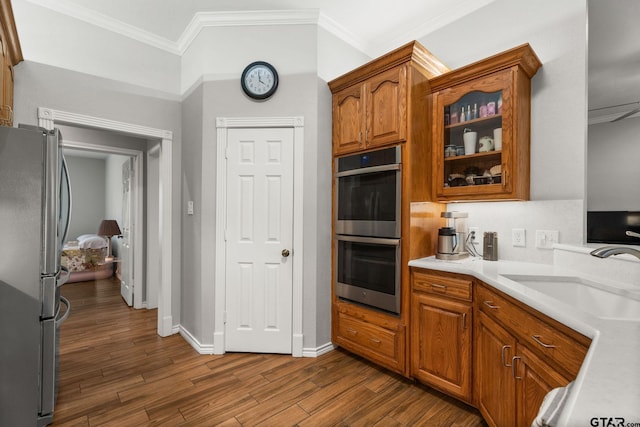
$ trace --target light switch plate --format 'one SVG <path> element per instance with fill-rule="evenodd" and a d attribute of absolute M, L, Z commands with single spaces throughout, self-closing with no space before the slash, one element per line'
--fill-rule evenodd
<path fill-rule="evenodd" d="M 553 245 L 559 242 L 559 232 L 556 230 L 536 230 L 536 248 L 545 249 L 553 249 Z"/>

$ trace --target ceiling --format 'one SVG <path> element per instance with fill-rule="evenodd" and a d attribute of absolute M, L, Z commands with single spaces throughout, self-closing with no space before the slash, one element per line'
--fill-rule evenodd
<path fill-rule="evenodd" d="M 637 21 L 640 16 L 640 2 L 636 0 L 589 0 L 588 30 L 589 106 L 589 124 L 611 121 L 630 114 L 626 117 L 640 117 L 640 26 Z"/>
<path fill-rule="evenodd" d="M 389 0 L 130 0 L 25 0 L 33 3 L 176 53 L 181 54 L 199 28 L 195 23 L 204 19 L 235 20 L 244 13 L 259 11 L 312 11 L 317 14 L 318 23 L 370 57 L 376 57 L 410 40 L 418 39 L 496 0 L 458 0 L 453 8 L 450 0 L 402 0 L 402 7 Z M 590 123 L 613 120 L 640 107 L 640 25 L 633 21 L 640 15 L 640 0 L 588 0 L 589 10 L 589 113 Z"/>

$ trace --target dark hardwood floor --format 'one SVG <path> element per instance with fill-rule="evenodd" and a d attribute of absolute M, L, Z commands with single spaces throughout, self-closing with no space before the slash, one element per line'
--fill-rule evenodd
<path fill-rule="evenodd" d="M 296 358 L 286 355 L 231 353 L 223 355 L 200 355 L 179 335 L 163 338 L 156 334 L 156 310 L 135 310 L 126 306 L 119 294 L 119 283 L 113 280 L 65 284 L 61 293 L 71 301 L 72 313 L 61 329 L 60 383 L 53 426 L 412 426 L 486 426 L 477 411 L 435 391 L 390 373 L 342 350 L 335 350 L 316 358 Z"/>

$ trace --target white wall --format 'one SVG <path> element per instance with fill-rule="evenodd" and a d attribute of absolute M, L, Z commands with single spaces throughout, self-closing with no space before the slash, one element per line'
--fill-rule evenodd
<path fill-rule="evenodd" d="M 67 162 L 72 193 L 72 210 L 71 221 L 67 240 L 74 240 L 81 234 L 97 234 L 101 222 L 104 218 L 106 208 L 105 195 L 106 159 L 90 158 L 65 155 Z"/>
<path fill-rule="evenodd" d="M 180 59 L 178 55 L 156 48 L 151 48 L 147 45 L 104 29 L 53 11 L 24 0 L 13 0 L 12 5 L 16 22 L 28 22 L 30 25 L 19 25 L 17 29 L 25 60 L 70 69 L 116 81 L 131 83 L 131 87 L 138 86 L 151 89 L 159 96 L 171 99 L 178 99 L 179 89 Z"/>
<path fill-rule="evenodd" d="M 596 211 L 601 210 L 621 210 L 640 211 L 640 118 L 631 118 L 612 123 L 591 124 L 588 128 L 589 141 L 588 146 L 588 178 L 587 182 L 588 194 L 587 209 Z"/>

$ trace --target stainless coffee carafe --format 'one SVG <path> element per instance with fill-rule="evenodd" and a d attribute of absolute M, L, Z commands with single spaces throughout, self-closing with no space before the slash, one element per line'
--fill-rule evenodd
<path fill-rule="evenodd" d="M 450 212 L 442 212 L 441 216 L 447 220 L 447 226 L 439 229 L 438 234 L 438 245 L 436 254 L 436 258 L 440 259 L 453 260 L 462 259 L 469 256 L 467 250 L 466 241 L 468 234 L 468 230 L 467 223 L 468 213 L 452 211 Z"/>

